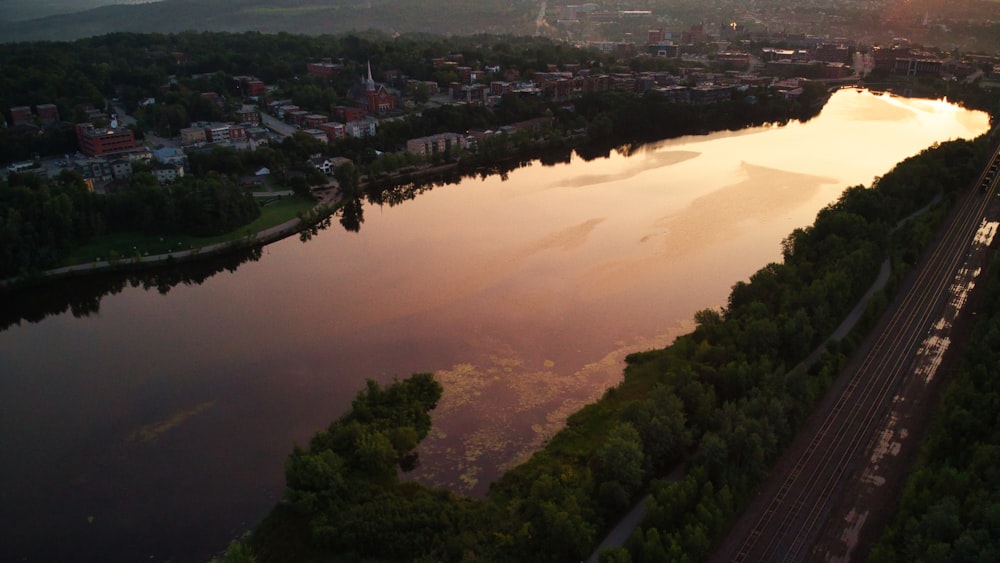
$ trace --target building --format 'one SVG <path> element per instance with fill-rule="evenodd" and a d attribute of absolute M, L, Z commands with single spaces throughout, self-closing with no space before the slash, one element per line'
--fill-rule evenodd
<path fill-rule="evenodd" d="M 327 142 L 332 143 L 347 136 L 346 129 L 344 123 L 334 122 L 330 122 L 322 123 L 317 127 L 326 134 Z"/>
<path fill-rule="evenodd" d="M 79 147 L 81 152 L 90 157 L 94 157 L 128 151 L 137 148 L 133 130 L 126 128 L 104 128 L 98 129 L 88 123 L 76 124 L 76 130 Z"/>
<path fill-rule="evenodd" d="M 300 111 L 300 107 L 294 104 L 290 103 L 282 104 L 276 106 L 275 113 L 279 119 L 286 119 L 287 114 L 294 111 Z"/>
<path fill-rule="evenodd" d="M 130 159 L 126 158 L 119 158 L 110 161 L 111 174 L 116 179 L 122 179 L 129 178 L 132 174 L 132 163 Z"/>
<path fill-rule="evenodd" d="M 255 127 L 260 125 L 260 117 L 256 106 L 252 105 L 243 105 L 240 109 L 235 112 L 238 120 L 242 123 L 248 123 L 249 125 Z"/>
<path fill-rule="evenodd" d="M 397 106 L 397 98 L 387 90 L 384 85 L 376 83 L 373 78 L 370 63 L 368 63 L 367 72 L 367 79 L 363 80 L 361 86 L 354 89 L 354 96 L 357 108 L 369 113 L 387 114 L 396 110 Z"/>
<path fill-rule="evenodd" d="M 242 125 L 228 124 L 229 132 L 229 142 L 242 142 L 246 140 L 247 136 L 246 130 Z"/>
<path fill-rule="evenodd" d="M 480 104 L 484 103 L 490 93 L 490 88 L 482 84 L 466 84 L 452 83 L 450 87 L 451 95 L 453 100 L 467 103 Z"/>
<path fill-rule="evenodd" d="M 60 120 L 59 112 L 57 106 L 53 104 L 40 104 L 36 106 L 36 112 L 39 120 L 43 126 L 57 124 Z"/>
<path fill-rule="evenodd" d="M 333 63 L 329 60 L 324 60 L 326 61 L 315 63 L 307 63 L 307 73 L 311 75 L 327 78 L 331 78 L 339 74 L 344 68 L 343 64 Z"/>
<path fill-rule="evenodd" d="M 700 85 L 690 90 L 690 101 L 692 104 L 705 105 L 726 101 L 731 101 L 733 93 L 735 89 L 733 86 L 711 85 Z"/>
<path fill-rule="evenodd" d="M 318 126 L 329 121 L 329 117 L 321 114 L 307 114 L 304 118 L 304 123 L 303 125 L 309 128 L 318 128 Z"/>
<path fill-rule="evenodd" d="M 657 57 L 676 58 L 680 57 L 680 47 L 679 45 L 667 42 L 656 42 L 658 43 L 650 44 L 647 48 L 647 52 L 651 55 Z"/>
<path fill-rule="evenodd" d="M 346 123 L 345 126 L 346 132 L 348 136 L 359 138 L 364 137 L 376 135 L 376 120 L 368 118 L 363 118 Z"/>
<path fill-rule="evenodd" d="M 326 132 L 320 129 L 312 128 L 302 129 L 302 133 L 303 133 L 314 138 L 315 139 L 325 143 L 329 142 Z"/>
<path fill-rule="evenodd" d="M 204 130 L 206 141 L 214 143 L 225 143 L 230 141 L 230 128 L 228 125 L 221 124 L 217 125 L 211 125 L 204 128 Z"/>
<path fill-rule="evenodd" d="M 33 116 L 30 107 L 26 106 L 10 107 L 11 120 L 9 125 L 14 126 L 31 124 L 33 120 Z"/>
<path fill-rule="evenodd" d="M 842 44 L 825 43 L 817 46 L 813 54 L 814 59 L 829 63 L 848 63 L 850 53 L 848 47 Z"/>
<path fill-rule="evenodd" d="M 439 86 L 437 82 L 433 81 L 422 81 L 410 79 L 406 81 L 406 89 L 409 94 L 413 95 L 421 89 L 429 96 L 437 95 L 439 91 Z"/>
<path fill-rule="evenodd" d="M 310 114 L 308 111 L 300 109 L 290 111 L 286 111 L 284 115 L 284 122 L 294 125 L 301 126 L 305 123 L 306 116 Z"/>
<path fill-rule="evenodd" d="M 151 171 L 152 173 L 160 184 L 173 182 L 184 176 L 184 171 L 183 167 L 177 164 L 156 163 L 151 166 Z"/>
<path fill-rule="evenodd" d="M 234 76 L 233 79 L 237 84 L 242 93 L 243 97 L 248 98 L 258 98 L 266 93 L 266 84 L 253 76 L 244 75 L 242 76 Z"/>
<path fill-rule="evenodd" d="M 349 122 L 364 118 L 365 114 L 364 110 L 356 107 L 344 106 L 336 106 L 334 110 L 335 115 L 343 122 Z"/>
<path fill-rule="evenodd" d="M 97 188 L 102 188 L 114 178 L 110 164 L 107 160 L 99 158 L 89 158 L 73 161 L 73 169 L 81 175 L 92 192 Z"/>
<path fill-rule="evenodd" d="M 182 145 L 191 145 L 199 143 L 204 143 L 206 140 L 205 129 L 202 127 L 188 127 L 180 130 L 181 142 Z"/>
<path fill-rule="evenodd" d="M 250 150 L 263 146 L 269 145 L 270 141 L 269 131 L 266 128 L 258 127 L 246 129 L 246 136 Z"/>
<path fill-rule="evenodd" d="M 429 156 L 435 154 L 441 154 L 450 152 L 451 150 L 463 147 L 463 137 L 456 133 L 441 133 L 433 135 L 407 140 L 406 149 L 409 153 L 421 156 Z"/>
<path fill-rule="evenodd" d="M 894 63 L 893 73 L 898 74 L 904 74 L 908 76 L 939 76 L 942 70 L 943 62 L 937 59 L 923 58 L 897 58 Z"/>
<path fill-rule="evenodd" d="M 169 164 L 179 164 L 183 166 L 187 164 L 188 158 L 186 154 L 180 149 L 172 147 L 165 147 L 153 151 L 153 157 L 159 162 Z"/>

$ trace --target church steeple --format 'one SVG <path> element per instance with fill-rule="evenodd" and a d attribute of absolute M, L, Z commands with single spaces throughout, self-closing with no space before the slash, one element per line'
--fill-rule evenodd
<path fill-rule="evenodd" d="M 373 78 L 371 69 L 370 60 L 367 63 L 367 83 L 366 81 L 368 91 L 375 91 L 375 82 Z"/>

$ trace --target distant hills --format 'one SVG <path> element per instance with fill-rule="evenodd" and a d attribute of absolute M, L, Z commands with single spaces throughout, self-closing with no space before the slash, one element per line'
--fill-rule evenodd
<path fill-rule="evenodd" d="M 30 20 L 55 15 L 80 12 L 106 5 L 123 4 L 136 4 L 154 2 L 163 0 L 0 0 L 0 20 L 15 21 Z"/>
<path fill-rule="evenodd" d="M 464 35 L 482 32 L 529 34 L 533 31 L 539 3 L 535 0 L 200 0 L 173 0 L 136 4 L 133 0 L 0 0 L 0 40 L 7 42 L 46 40 L 67 41 L 115 32 L 172 33 L 192 30 L 203 31 L 252 31 L 316 34 L 378 29 L 390 32 L 423 32 Z M 26 13 L 27 2 L 37 4 L 37 10 L 63 10 L 78 7 L 85 11 L 53 15 L 21 21 L 12 21 Z"/>

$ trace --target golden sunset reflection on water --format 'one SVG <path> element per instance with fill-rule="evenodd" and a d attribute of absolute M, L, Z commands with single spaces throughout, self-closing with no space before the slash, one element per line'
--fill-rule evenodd
<path fill-rule="evenodd" d="M 416 477 L 479 493 L 498 470 L 524 458 L 557 430 L 568 415 L 620 379 L 625 354 L 664 345 L 688 329 L 695 310 L 723 305 L 731 286 L 768 262 L 780 259 L 780 240 L 797 227 L 809 225 L 819 209 L 837 198 L 846 186 L 869 183 L 897 162 L 938 141 L 978 135 L 989 127 L 986 116 L 937 101 L 909 100 L 847 90 L 836 94 L 820 116 L 809 123 L 677 139 L 649 146 L 628 157 L 617 154 L 587 163 L 575 156 L 571 165 L 547 167 L 537 164 L 512 172 L 507 179 L 467 180 L 460 185 L 438 188 L 397 209 L 369 209 L 363 229 L 385 264 L 361 276 L 382 282 L 366 286 L 349 317 L 379 323 L 416 315 L 435 320 L 429 330 L 443 338 L 456 339 L 466 351 L 457 363 L 433 368 L 446 387 L 445 397 L 435 415 L 435 431 L 421 449 L 423 464 Z"/>
<path fill-rule="evenodd" d="M 99 299 L 99 312 L 78 317 L 63 312 L 8 328 L 0 337 L 0 482 L 10 534 L 36 546 L 36 536 L 58 528 L 69 545 L 115 546 L 127 535 L 141 545 L 163 545 L 199 529 L 201 545 L 224 545 L 233 532 L 253 525 L 280 498 L 286 454 L 344 412 L 367 377 L 384 382 L 416 372 L 434 372 L 446 389 L 413 478 L 480 495 L 505 468 L 529 455 L 564 424 L 566 417 L 619 381 L 627 353 L 664 346 L 689 329 L 696 310 L 724 306 L 731 286 L 780 256 L 780 243 L 793 229 L 805 226 L 848 186 L 870 183 L 900 161 L 937 142 L 987 131 L 988 116 L 945 103 L 842 90 L 809 122 L 674 139 L 588 162 L 578 157 L 550 167 L 536 163 L 500 176 L 434 188 L 396 207 L 366 206 L 360 233 L 346 232 L 335 224 L 305 244 L 294 237 L 265 247 L 261 259 L 161 294 L 128 284 Z"/>

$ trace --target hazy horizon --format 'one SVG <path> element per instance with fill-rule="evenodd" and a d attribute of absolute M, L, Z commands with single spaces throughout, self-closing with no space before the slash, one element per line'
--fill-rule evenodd
<path fill-rule="evenodd" d="M 0 20 L 15 21 L 23 21 L 57 15 L 79 12 L 96 8 L 107 5 L 142 4 L 163 1 L 165 0 L 0 0 Z"/>

